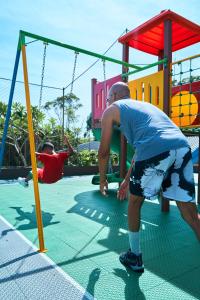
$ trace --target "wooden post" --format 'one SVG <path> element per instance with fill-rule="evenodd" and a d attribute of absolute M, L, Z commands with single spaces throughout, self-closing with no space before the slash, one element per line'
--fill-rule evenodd
<path fill-rule="evenodd" d="M 170 115 L 170 102 L 171 94 L 170 77 L 171 69 L 170 71 L 172 59 L 172 24 L 171 20 L 165 20 L 164 23 L 164 57 L 168 59 L 167 64 L 164 69 L 164 105 L 163 110 L 169 117 Z M 167 200 L 162 197 L 161 198 L 161 209 L 164 213 L 169 211 L 169 200 Z"/>
<path fill-rule="evenodd" d="M 164 69 L 164 105 L 163 110 L 169 117 L 170 115 L 170 105 L 171 91 L 170 80 L 171 72 L 170 67 L 171 69 L 172 55 L 172 25 L 171 20 L 165 20 L 164 23 L 164 58 L 165 56 L 168 60 L 166 65 Z"/>
<path fill-rule="evenodd" d="M 121 178 L 125 178 L 126 172 L 127 171 L 126 169 L 127 151 L 127 142 L 125 137 L 121 132 L 120 145 L 121 145 L 120 150 L 120 176 Z M 128 62 L 129 60 L 129 48 L 128 44 L 123 44 L 123 48 L 122 59 L 123 61 Z M 126 73 L 128 72 L 128 68 L 124 66 L 122 66 L 122 73 Z M 124 82 L 128 82 L 128 77 L 124 77 L 123 80 Z"/>
<path fill-rule="evenodd" d="M 164 52 L 162 49 L 159 53 L 158 60 L 159 61 L 163 59 L 164 57 Z M 163 64 L 159 64 L 158 67 L 158 71 L 164 70 L 163 69 Z"/>

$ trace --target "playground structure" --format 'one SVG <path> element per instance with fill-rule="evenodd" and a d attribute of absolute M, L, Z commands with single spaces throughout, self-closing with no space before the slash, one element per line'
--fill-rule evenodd
<path fill-rule="evenodd" d="M 131 97 L 137 100 L 149 102 L 163 110 L 178 126 L 189 132 L 193 131 L 194 135 L 199 135 L 199 129 L 193 130 L 193 127 L 200 127 L 200 77 L 198 73 L 200 69 L 200 55 L 196 55 L 176 62 L 172 62 L 172 52 L 176 51 L 194 44 L 200 41 L 200 26 L 169 10 L 163 10 L 161 13 L 119 38 L 119 42 L 123 44 L 122 59 L 129 63 L 129 49 L 132 48 L 154 55 L 158 56 L 158 71 L 152 74 L 132 80 L 128 81 L 128 76 L 155 66 L 157 64 L 151 64 L 144 67 L 139 70 L 128 71 L 127 67 L 122 66 L 122 76 L 118 75 L 103 82 L 99 82 L 95 79 L 92 79 L 92 116 L 93 132 L 96 137 L 100 136 L 99 132 L 100 128 L 100 121 L 102 114 L 106 107 L 106 100 L 103 91 L 108 91 L 112 84 L 119 81 L 120 76 L 124 82 L 128 83 L 131 93 Z M 127 149 L 127 144 L 125 139 L 121 134 L 120 144 L 117 151 L 120 155 L 120 178 L 124 178 L 126 171 L 126 161 L 130 162 L 132 157 Z M 162 201 L 162 211 L 169 211 L 169 201 Z M 111 144 L 111 149 L 116 152 L 116 141 Z M 200 187 L 200 172 L 198 172 L 198 187 Z M 198 188 L 198 203 L 200 203 L 200 188 Z"/>
<path fill-rule="evenodd" d="M 134 299 L 199 299 L 199 274 L 200 270 L 199 255 L 199 245 L 189 229 L 180 219 L 176 208 L 172 203 L 170 214 L 160 215 L 157 201 L 153 202 L 145 201 L 142 211 L 141 226 L 141 244 L 144 251 L 145 272 L 143 276 L 139 276 L 121 267 L 118 257 L 127 243 L 127 202 L 116 202 L 116 192 L 111 190 L 106 199 L 101 196 L 96 187 L 91 185 L 90 178 L 79 178 L 65 178 L 54 185 L 43 185 L 39 187 L 42 198 L 42 221 L 40 209 L 39 189 L 37 194 L 37 179 L 34 178 L 34 185 L 36 205 L 33 205 L 32 187 L 22 192 L 21 187 L 16 184 L 2 184 L 0 196 L 1 210 L 0 224 L 1 232 L 1 282 L 0 299 L 12 299 L 14 294 L 16 299 L 66 299 L 113 299 L 117 300 Z M 175 64 L 172 68 L 172 94 L 176 96 L 174 107 L 173 118 L 188 134 L 199 135 L 198 110 L 199 101 L 195 99 L 199 96 L 198 77 L 191 71 L 186 73 L 194 77 L 192 82 L 184 81 L 183 64 L 188 62 L 192 64 L 199 60 L 197 56 Z M 164 105 L 161 96 L 163 92 L 162 80 L 163 72 L 156 72 L 155 77 L 151 74 L 132 82 L 132 96 L 144 101 L 148 97 L 149 101 Z M 26 62 L 26 51 L 28 47 L 28 33 L 20 32 L 19 44 L 8 106 L 11 107 L 13 94 L 17 87 L 15 84 L 20 52 L 23 56 L 27 107 L 29 118 L 29 136 L 33 134 L 31 120 L 30 99 L 32 97 Z M 100 95 L 93 104 L 98 106 L 98 113 L 93 124 L 95 136 L 98 140 L 101 134 L 100 121 L 102 111 L 106 106 L 104 96 L 106 99 L 105 82 L 102 86 L 93 80 L 94 85 L 98 86 Z M 35 215 L 37 211 L 40 252 L 45 251 L 43 236 L 43 225 L 45 229 L 46 246 L 52 250 L 46 255 L 37 253 L 37 249 L 31 245 L 30 241 L 35 244 L 37 239 L 37 227 L 35 223 Z M 120 131 L 115 131 L 112 143 L 112 150 L 120 152 L 121 144 Z M 10 110 L 8 109 L 4 132 L 4 137 L 0 146 L 0 162 L 3 155 L 3 149 L 6 136 L 6 128 L 9 124 L 9 116 Z M 33 40 L 52 42 L 44 37 L 32 35 Z M 166 65 L 167 60 L 162 59 L 154 65 L 162 66 Z M 121 75 L 110 81 L 107 89 L 116 81 L 121 80 Z M 133 157 L 127 144 L 127 161 Z M 159 78 L 159 87 L 155 83 L 156 73 Z M 33 153 L 35 141 L 33 137 L 31 147 Z M 188 94 L 192 103 L 188 106 Z M 72 47 L 72 51 L 78 48 Z M 187 127 L 187 123 L 193 124 Z M 42 95 L 41 89 L 40 104 Z"/>

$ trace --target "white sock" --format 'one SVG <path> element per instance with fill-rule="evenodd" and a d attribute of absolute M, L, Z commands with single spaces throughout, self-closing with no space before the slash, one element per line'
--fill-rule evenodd
<path fill-rule="evenodd" d="M 129 231 L 129 242 L 131 250 L 131 253 L 132 251 L 135 255 L 139 255 L 141 253 L 140 242 L 139 231 L 137 232 L 133 232 Z"/>

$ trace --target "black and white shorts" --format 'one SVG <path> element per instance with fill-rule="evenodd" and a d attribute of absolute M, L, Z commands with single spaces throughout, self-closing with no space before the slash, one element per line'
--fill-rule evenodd
<path fill-rule="evenodd" d="M 131 173 L 130 180 L 130 193 L 135 195 L 142 196 L 148 199 L 155 199 L 161 190 L 164 197 L 170 199 L 178 201 L 189 202 L 195 202 L 195 189 L 192 158 L 191 153 L 191 148 L 186 147 L 173 150 L 167 151 L 149 159 L 141 161 L 136 161 Z"/>

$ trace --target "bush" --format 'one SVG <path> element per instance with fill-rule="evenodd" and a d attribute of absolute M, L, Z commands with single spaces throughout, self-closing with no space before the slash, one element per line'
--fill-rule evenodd
<path fill-rule="evenodd" d="M 86 166 L 94 166 L 98 165 L 98 151 L 92 150 L 91 151 L 87 150 L 84 150 L 74 155 L 69 158 L 68 165 L 75 166 L 73 165 Z M 111 153 L 111 161 L 114 166 L 118 165 L 119 159 L 118 160 L 118 155 L 114 153 Z"/>

